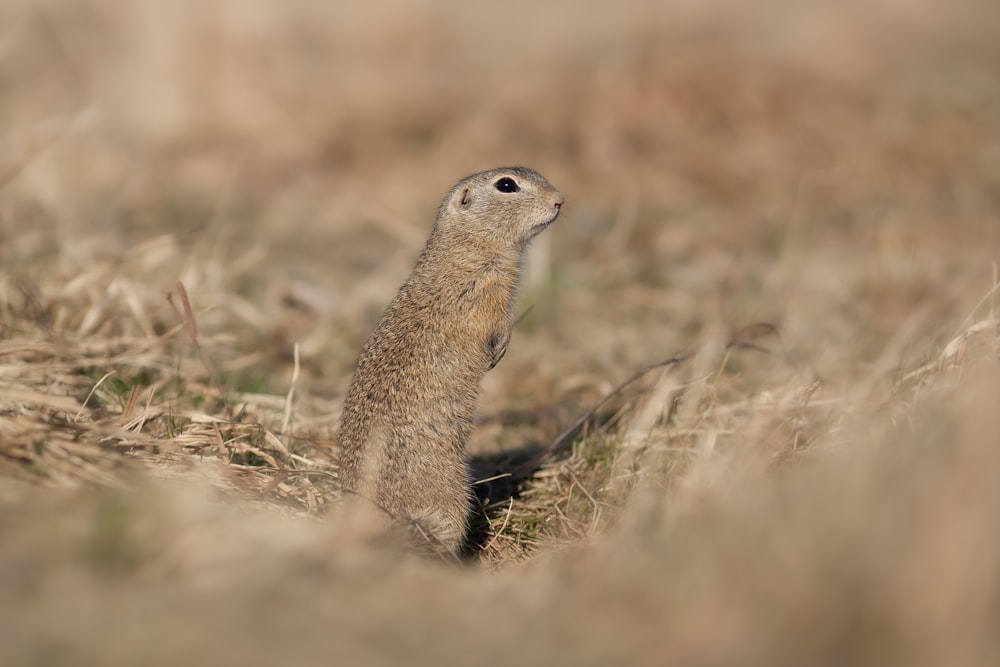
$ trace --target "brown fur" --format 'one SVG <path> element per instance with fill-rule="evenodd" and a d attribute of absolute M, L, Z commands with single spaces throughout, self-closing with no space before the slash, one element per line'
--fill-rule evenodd
<path fill-rule="evenodd" d="M 470 510 L 470 482 L 465 448 L 472 431 L 479 381 L 502 358 L 510 338 L 516 294 L 527 243 L 557 216 L 565 198 L 539 174 L 520 166 L 476 173 L 458 182 L 443 200 L 434 227 L 412 273 L 389 306 L 363 348 L 345 402 L 339 435 L 341 476 L 344 489 L 375 504 L 437 545 L 455 553 L 462 544 Z M 503 193 L 495 185 L 503 178 L 511 178 L 521 190 Z"/>

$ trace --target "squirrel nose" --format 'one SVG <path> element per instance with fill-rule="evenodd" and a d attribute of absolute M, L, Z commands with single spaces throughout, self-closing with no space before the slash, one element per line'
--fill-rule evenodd
<path fill-rule="evenodd" d="M 559 211 L 565 200 L 563 195 L 558 194 L 556 198 L 553 203 L 554 207 Z"/>

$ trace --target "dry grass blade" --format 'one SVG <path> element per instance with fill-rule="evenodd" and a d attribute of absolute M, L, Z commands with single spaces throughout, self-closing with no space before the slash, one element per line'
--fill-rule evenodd
<path fill-rule="evenodd" d="M 177 281 L 175 288 L 183 306 L 183 313 L 173 301 L 173 293 L 167 293 L 167 299 L 184 326 L 190 340 L 195 348 L 204 367 L 208 371 L 213 382 L 224 402 L 227 415 L 230 420 L 234 419 L 233 409 L 229 399 L 228 394 L 217 368 L 199 341 L 196 319 L 190 304 L 186 289 L 182 283 Z"/>
<path fill-rule="evenodd" d="M 285 402 L 285 411 L 282 423 L 281 431 L 284 433 L 288 432 L 289 423 L 291 419 L 295 387 L 298 381 L 300 369 L 299 344 L 295 342 L 294 349 L 294 363 L 292 376 Z"/>

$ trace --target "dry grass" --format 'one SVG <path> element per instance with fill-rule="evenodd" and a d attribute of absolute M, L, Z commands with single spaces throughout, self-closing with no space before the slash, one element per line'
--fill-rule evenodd
<path fill-rule="evenodd" d="M 1000 655 L 1000 485 L 996 484 L 1000 354 L 1000 53 L 991 30 L 1000 17 L 990 3 L 788 3 L 633 3 L 509 3 L 478 8 L 446 0 L 413 5 L 388 0 L 348 12 L 320 3 L 8 0 L 0 5 L 0 630 L 5 664 L 269 664 L 285 662 L 658 664 L 992 664 Z M 505 361 L 486 378 L 473 451 L 480 504 L 466 567 L 401 560 L 370 545 L 364 529 L 337 515 L 334 425 L 362 338 L 410 268 L 440 194 L 463 173 L 504 163 L 526 163 L 545 174 L 568 195 L 564 217 L 538 240 L 523 297 L 524 315 Z M 679 359 L 626 382 L 635 372 L 675 355 Z"/>

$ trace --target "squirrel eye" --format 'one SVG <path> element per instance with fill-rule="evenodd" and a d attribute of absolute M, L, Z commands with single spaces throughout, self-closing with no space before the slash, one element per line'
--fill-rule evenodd
<path fill-rule="evenodd" d="M 499 192 L 508 193 L 518 192 L 520 189 L 516 182 L 512 179 L 508 177 L 504 177 L 495 182 L 495 187 Z"/>

